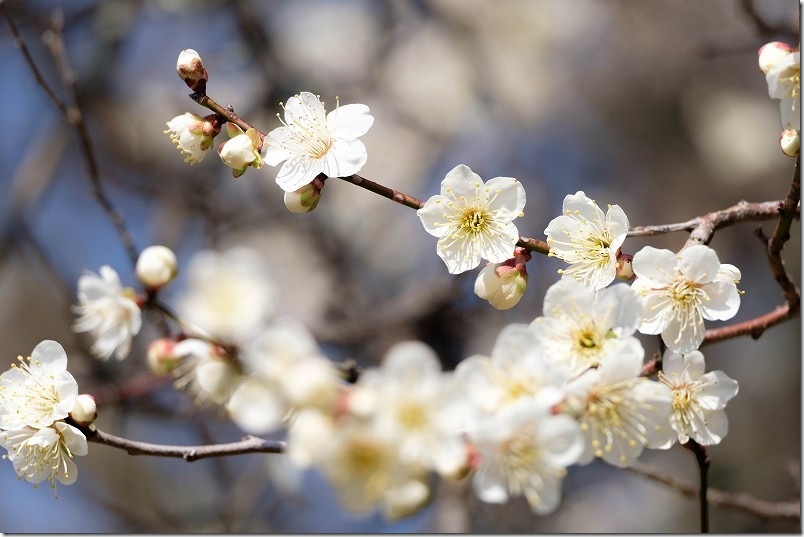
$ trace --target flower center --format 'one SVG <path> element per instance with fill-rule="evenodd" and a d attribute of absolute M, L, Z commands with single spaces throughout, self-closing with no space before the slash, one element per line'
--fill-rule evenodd
<path fill-rule="evenodd" d="M 427 417 L 427 412 L 423 406 L 419 404 L 406 404 L 408 405 L 403 405 L 398 409 L 396 414 L 399 421 L 406 429 L 413 430 L 419 430 L 424 428 L 428 422 Z"/>
<path fill-rule="evenodd" d="M 489 214 L 482 209 L 473 207 L 467 209 L 462 216 L 460 224 L 460 228 L 470 235 L 479 235 L 488 225 Z"/>
<path fill-rule="evenodd" d="M 685 279 L 677 279 L 670 288 L 670 294 L 674 303 L 683 305 L 684 306 L 688 306 L 696 301 L 697 289 L 695 283 Z"/>

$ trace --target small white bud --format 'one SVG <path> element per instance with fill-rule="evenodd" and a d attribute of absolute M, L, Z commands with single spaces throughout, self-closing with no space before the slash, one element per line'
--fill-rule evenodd
<path fill-rule="evenodd" d="M 176 256 L 168 247 L 156 245 L 146 248 L 141 252 L 136 265 L 136 276 L 143 284 L 152 289 L 157 289 L 162 287 L 174 279 L 178 272 L 178 265 Z"/>
<path fill-rule="evenodd" d="M 780 137 L 780 145 L 783 153 L 788 156 L 793 157 L 797 157 L 800 153 L 800 133 L 796 129 L 788 128 L 783 131 Z"/>
<path fill-rule="evenodd" d="M 474 291 L 477 296 L 488 301 L 495 309 L 504 310 L 512 308 L 520 301 L 526 290 L 528 277 L 526 272 L 521 272 L 515 267 L 498 264 L 489 264 L 481 270 L 475 282 Z"/>
<path fill-rule="evenodd" d="M 289 211 L 295 213 L 307 213 L 313 211 L 319 203 L 321 196 L 320 190 L 312 183 L 300 187 L 298 190 L 284 193 L 284 202 Z"/>
<path fill-rule="evenodd" d="M 779 61 L 788 55 L 792 52 L 792 48 L 785 43 L 777 42 L 771 42 L 762 46 L 758 52 L 758 62 L 760 70 L 765 74 Z"/>
<path fill-rule="evenodd" d="M 206 83 L 208 79 L 208 75 L 206 71 L 202 60 L 199 54 L 193 49 L 186 49 L 181 51 L 178 57 L 176 70 L 180 77 L 184 80 L 188 87 L 194 91 L 200 91 L 205 90 Z"/>
<path fill-rule="evenodd" d="M 70 417 L 78 424 L 84 426 L 89 426 L 94 422 L 98 415 L 96 403 L 93 396 L 86 394 L 80 394 L 76 399 L 75 405 L 70 413 Z"/>
<path fill-rule="evenodd" d="M 167 376 L 177 367 L 182 360 L 181 356 L 175 351 L 176 342 L 169 338 L 159 338 L 150 343 L 147 352 L 147 359 L 149 367 L 157 376 Z"/>

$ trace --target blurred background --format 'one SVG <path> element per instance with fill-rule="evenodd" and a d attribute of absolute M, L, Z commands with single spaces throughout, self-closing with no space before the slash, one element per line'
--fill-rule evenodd
<path fill-rule="evenodd" d="M 799 42 L 799 4 L 794 0 L 680 2 L 673 0 L 295 0 L 291 1 L 141 0 L 6 1 L 47 82 L 66 96 L 54 59 L 41 39 L 56 11 L 63 12 L 66 53 L 75 70 L 79 100 L 98 156 L 102 181 L 139 247 L 167 244 L 184 265 L 199 249 L 247 245 L 260 251 L 281 294 L 277 309 L 306 323 L 333 359 L 354 358 L 361 366 L 376 364 L 393 342 L 414 338 L 434 346 L 447 370 L 472 354 L 488 354 L 501 327 L 539 317 L 544 291 L 557 280 L 558 260 L 534 255 L 527 294 L 516 308 L 500 313 L 472 294 L 476 271 L 451 277 L 413 211 L 343 182 L 329 181 L 315 213 L 293 216 L 285 208 L 271 168 L 251 169 L 237 181 L 214 154 L 190 168 L 163 133 L 167 120 L 188 110 L 204 115 L 174 71 L 178 51 L 190 47 L 200 52 L 209 73 L 208 94 L 265 132 L 278 125 L 279 102 L 300 91 L 316 92 L 331 109 L 336 102 L 368 104 L 376 122 L 363 140 L 370 155 L 361 175 L 423 199 L 437 193 L 446 171 L 463 162 L 485 179 L 513 175 L 528 192 L 524 218 L 516 221 L 522 235 L 541 238 L 548 222 L 560 213 L 563 196 L 583 190 L 601 205 L 620 204 L 633 226 L 679 222 L 738 202 L 782 199 L 788 191 L 794 162 L 779 151 L 779 110 L 757 65 L 757 48 L 769 41 Z M 377 514 L 357 518 L 343 512 L 327 482 L 318 473 L 293 474 L 280 455 L 252 455 L 194 462 L 133 456 L 92 443 L 89 456 L 77 459 L 79 482 L 57 492 L 18 482 L 10 462 L 0 463 L 0 531 L 14 532 L 697 532 L 698 503 L 646 478 L 599 463 L 569 469 L 562 508 L 552 516 L 535 517 L 522 499 L 499 507 L 478 502 L 466 483 L 439 483 L 433 503 L 411 519 L 387 523 Z M 112 225 L 90 193 L 91 185 L 78 139 L 37 84 L 4 23 L 0 23 L 0 100 L 9 130 L 0 148 L 0 353 L 5 364 L 47 338 L 63 343 L 82 392 L 99 393 L 102 430 L 134 439 L 175 445 L 235 441 L 243 433 L 217 413 L 195 409 L 186 395 L 151 379 L 144 357 L 148 342 L 160 332 L 149 316 L 127 361 L 102 363 L 89 355 L 87 338 L 70 333 L 76 281 L 83 271 L 111 264 L 126 285 L 136 286 L 133 270 Z M 756 341 L 746 337 L 704 347 L 708 370 L 722 370 L 740 383 L 740 394 L 729 403 L 730 434 L 711 450 L 711 486 L 772 501 L 798 498 L 801 446 L 801 334 L 799 318 L 772 328 Z M 773 222 L 741 224 L 718 232 L 711 244 L 722 260 L 742 269 L 740 322 L 769 311 L 784 301 L 753 232 L 760 224 L 769 235 Z M 712 507 L 712 530 L 719 532 L 800 532 L 800 525 Z M 642 458 L 690 482 L 698 481 L 693 455 L 676 446 L 669 451 L 647 451 Z M 626 241 L 623 251 L 634 253 L 645 245 L 679 250 L 688 236 L 678 233 Z M 788 271 L 800 278 L 800 227 L 797 221 L 783 253 Z M 162 297 L 169 303 L 187 284 L 182 273 Z M 657 338 L 642 338 L 648 357 L 657 349 Z"/>

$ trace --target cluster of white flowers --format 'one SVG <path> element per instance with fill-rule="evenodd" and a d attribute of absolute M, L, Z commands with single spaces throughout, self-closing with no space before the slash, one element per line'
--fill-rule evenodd
<path fill-rule="evenodd" d="M 71 458 L 86 455 L 88 451 L 86 438 L 79 429 L 63 421 L 69 416 L 79 423 L 88 425 L 94 418 L 94 405 L 91 396 L 78 394 L 77 382 L 67 370 L 67 356 L 61 345 L 54 341 L 46 340 L 38 344 L 28 358 L 18 357 L 18 363 L 0 375 L 0 445 L 9 452 L 2 457 L 11 461 L 19 477 L 35 485 L 47 480 L 55 491 L 57 481 L 66 485 L 74 483 L 77 477 L 77 467 Z"/>

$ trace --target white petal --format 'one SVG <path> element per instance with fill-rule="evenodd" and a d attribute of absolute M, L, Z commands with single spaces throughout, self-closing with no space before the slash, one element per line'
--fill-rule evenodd
<path fill-rule="evenodd" d="M 64 443 L 72 455 L 77 456 L 83 456 L 88 454 L 88 446 L 86 438 L 79 429 L 63 422 L 55 422 L 54 426 L 60 435 Z"/>
<path fill-rule="evenodd" d="M 327 127 L 333 137 L 347 141 L 356 139 L 366 133 L 372 125 L 374 121 L 374 117 L 369 114 L 369 107 L 362 104 L 350 104 L 348 105 L 340 106 L 328 114 L 327 119 Z"/>
<path fill-rule="evenodd" d="M 584 440 L 577 422 L 573 419 L 565 415 L 558 415 L 545 418 L 542 422 L 538 432 L 544 451 L 545 459 L 555 466 L 568 467 L 576 462 L 585 449 Z"/>
<path fill-rule="evenodd" d="M 672 317 L 661 333 L 662 339 L 669 349 L 683 354 L 691 352 L 698 349 L 705 336 L 705 329 L 703 320 L 698 314 L 693 314 L 693 319 L 688 319 L 687 324 L 683 326 L 676 317 Z"/>
<path fill-rule="evenodd" d="M 265 434 L 279 427 L 286 410 L 271 389 L 258 381 L 249 378 L 241 384 L 233 394 L 227 405 L 228 410 L 233 420 L 244 430 L 252 434 Z"/>
<path fill-rule="evenodd" d="M 31 357 L 46 373 L 54 375 L 60 372 L 66 371 L 67 367 L 67 356 L 62 346 L 55 341 L 49 340 L 44 340 L 37 345 L 31 353 Z"/>
<path fill-rule="evenodd" d="M 601 291 L 596 302 L 591 310 L 593 317 L 599 320 L 601 326 L 613 328 L 620 335 L 632 335 L 642 322 L 643 307 L 638 295 L 628 284 L 617 284 Z"/>
<path fill-rule="evenodd" d="M 460 249 L 460 242 L 457 242 L 447 247 L 446 245 L 453 241 L 448 237 L 443 237 L 438 241 L 437 248 L 437 253 L 447 265 L 448 269 L 451 274 L 458 274 L 473 269 L 479 265 L 481 261 L 481 257 L 475 248 L 469 248 L 467 252 Z M 513 247 L 511 251 L 513 254 Z M 508 258 L 504 258 L 503 261 Z"/>
<path fill-rule="evenodd" d="M 654 285 L 663 286 L 670 283 L 673 279 L 675 274 L 675 269 L 678 260 L 675 254 L 669 250 L 655 248 L 650 246 L 646 246 L 633 255 L 632 266 L 634 272 L 638 278 L 644 278 L 650 281 L 642 283 L 647 286 Z"/>
<path fill-rule="evenodd" d="M 739 390 L 738 382 L 731 378 L 721 371 L 712 371 L 700 377 L 700 381 L 705 383 L 704 387 L 697 393 L 697 399 L 702 408 L 709 410 L 716 410 L 724 408 L 729 400 L 736 396 Z"/>
<path fill-rule="evenodd" d="M 727 320 L 733 318 L 739 309 L 740 303 L 740 295 L 735 285 L 730 282 L 720 280 L 705 285 L 702 289 L 706 296 L 701 308 L 704 318 L 711 320 Z"/>
<path fill-rule="evenodd" d="M 516 179 L 508 177 L 497 177 L 490 180 L 486 183 L 485 187 L 489 192 L 490 203 L 486 206 L 489 211 L 501 211 L 509 214 L 511 219 L 516 218 L 522 211 L 526 202 L 526 194 L 523 186 Z"/>
<path fill-rule="evenodd" d="M 447 173 L 441 184 L 441 194 L 446 196 L 459 198 L 463 196 L 471 202 L 475 197 L 478 189 L 483 187 L 483 182 L 479 175 L 473 172 L 468 166 L 462 164 L 457 166 Z M 451 192 L 451 194 L 446 193 Z"/>
<path fill-rule="evenodd" d="M 700 445 L 711 445 L 718 444 L 725 437 L 728 432 L 728 419 L 724 410 L 716 410 L 706 413 L 704 425 L 698 428 L 697 434 L 691 435 Z"/>
<path fill-rule="evenodd" d="M 446 217 L 445 213 L 447 198 L 440 195 L 436 195 L 428 199 L 424 206 L 417 210 L 417 214 L 421 220 L 426 231 L 430 234 L 437 237 L 442 237 L 449 233 L 449 227 L 446 223 Z"/>
<path fill-rule="evenodd" d="M 311 182 L 317 175 L 323 171 L 324 162 L 320 159 L 313 158 L 306 156 L 292 156 L 285 161 L 276 177 L 276 183 L 286 192 L 292 192 Z"/>
<path fill-rule="evenodd" d="M 330 148 L 324 160 L 323 172 L 329 177 L 347 177 L 359 172 L 367 160 L 367 151 L 362 141 L 358 140 L 349 141 L 339 140 L 335 140 Z"/>
<path fill-rule="evenodd" d="M 717 276 L 721 265 L 719 260 L 715 251 L 707 246 L 703 245 L 694 245 L 679 252 L 679 266 L 683 274 L 691 280 L 699 284 L 713 281 Z"/>

